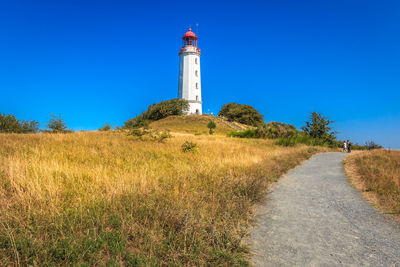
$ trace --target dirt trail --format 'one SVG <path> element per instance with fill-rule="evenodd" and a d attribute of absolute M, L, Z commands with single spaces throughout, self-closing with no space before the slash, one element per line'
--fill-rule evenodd
<path fill-rule="evenodd" d="M 253 256 L 251 260 L 254 265 L 261 266 L 400 266 L 400 226 L 394 221 L 374 210 L 348 182 L 341 163 L 346 155 L 342 153 L 324 153 L 315 156 L 283 177 L 272 187 L 265 204 L 258 209 L 256 226 L 251 230 L 250 245 Z"/>

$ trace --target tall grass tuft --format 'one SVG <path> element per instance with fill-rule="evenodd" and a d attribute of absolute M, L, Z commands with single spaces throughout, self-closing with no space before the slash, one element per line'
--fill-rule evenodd
<path fill-rule="evenodd" d="M 387 213 L 394 214 L 400 219 L 400 151 L 378 150 L 367 151 L 353 155 L 347 158 L 345 162 L 345 168 L 359 189 L 366 193 L 365 195 Z"/>

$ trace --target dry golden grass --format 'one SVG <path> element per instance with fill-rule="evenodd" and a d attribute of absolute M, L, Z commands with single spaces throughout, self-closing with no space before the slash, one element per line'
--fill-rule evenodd
<path fill-rule="evenodd" d="M 395 217 L 400 221 L 400 151 L 380 150 L 371 150 L 373 151 L 360 152 L 347 157 L 344 162 L 346 173 L 353 185 L 362 192 L 363 196 L 375 206 L 387 214 L 393 215 Z"/>
<path fill-rule="evenodd" d="M 208 134 L 209 130 L 207 127 L 207 124 L 211 118 L 216 124 L 216 128 L 214 133 L 218 135 L 225 135 L 230 132 L 237 131 L 236 129 L 210 115 L 204 115 L 200 116 L 196 115 L 187 115 L 185 116 L 171 116 L 151 123 L 150 127 L 157 130 L 168 130 L 172 132 L 176 132 L 198 134 Z M 241 125 L 240 122 L 236 124 Z"/>
<path fill-rule="evenodd" d="M 221 136 L 195 136 L 187 134 L 179 134 L 163 143 L 139 140 L 135 137 L 120 133 L 86 133 L 68 134 L 0 134 L 0 265 L 71 265 L 75 264 L 102 265 L 225 265 L 246 264 L 246 248 L 241 242 L 251 218 L 252 207 L 263 195 L 269 183 L 321 149 L 302 146 L 291 148 L 277 147 L 269 140 L 234 139 Z M 187 139 L 198 144 L 199 153 L 182 153 L 181 146 Z"/>

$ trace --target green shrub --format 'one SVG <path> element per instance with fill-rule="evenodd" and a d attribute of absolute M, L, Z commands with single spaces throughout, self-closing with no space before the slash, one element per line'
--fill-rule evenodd
<path fill-rule="evenodd" d="M 209 134 L 212 135 L 214 131 L 214 130 L 216 127 L 216 123 L 214 121 L 210 120 L 207 125 L 207 126 L 209 129 Z"/>
<path fill-rule="evenodd" d="M 285 138 L 295 136 L 300 132 L 292 125 L 283 123 L 275 122 L 270 122 L 267 124 L 261 125 L 255 129 L 250 129 L 242 131 L 238 131 L 229 133 L 228 136 L 243 138 L 257 138 L 270 139 Z"/>
<path fill-rule="evenodd" d="M 138 116 L 125 122 L 124 124 L 124 128 L 147 127 L 150 122 L 162 119 L 172 115 L 183 115 L 189 108 L 189 104 L 187 100 L 181 99 L 171 99 L 173 100 L 163 101 L 162 102 L 150 105 L 147 110 Z"/>
<path fill-rule="evenodd" d="M 189 141 L 185 141 L 182 145 L 181 147 L 183 152 L 198 152 L 199 148 L 198 149 L 197 144 Z"/>
<path fill-rule="evenodd" d="M 112 127 L 109 123 L 105 122 L 104 126 L 98 129 L 98 131 L 108 131 L 112 129 Z"/>
<path fill-rule="evenodd" d="M 7 133 L 37 133 L 39 130 L 39 123 L 36 121 L 17 120 L 15 116 L 10 114 L 6 115 L 4 114 L 0 114 L 0 132 Z"/>
<path fill-rule="evenodd" d="M 73 130 L 67 129 L 67 127 L 65 123 L 65 120 L 61 118 L 61 114 L 58 118 L 53 114 L 50 114 L 52 118 L 49 121 L 46 126 L 50 129 L 48 130 L 42 130 L 43 132 L 48 133 L 64 133 L 73 132 Z"/>
<path fill-rule="evenodd" d="M 229 121 L 235 121 L 244 124 L 253 126 L 257 126 L 261 124 L 264 124 L 263 116 L 255 109 L 252 107 L 253 106 L 234 103 L 230 103 L 223 105 L 219 113 L 218 112 L 218 116 L 222 116 L 226 117 Z"/>
<path fill-rule="evenodd" d="M 294 125 L 277 122 L 269 122 L 268 124 L 260 126 L 257 129 L 257 133 L 259 137 L 260 138 L 264 138 L 273 139 L 290 137 L 298 134 L 300 132 L 293 126 Z"/>

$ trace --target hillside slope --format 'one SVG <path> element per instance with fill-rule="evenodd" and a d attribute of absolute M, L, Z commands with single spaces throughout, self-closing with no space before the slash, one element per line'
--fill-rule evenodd
<path fill-rule="evenodd" d="M 170 116 L 164 119 L 159 120 L 151 123 L 150 126 L 152 129 L 161 130 L 168 130 L 172 132 L 193 133 L 191 134 L 199 133 L 204 134 L 208 134 L 207 124 L 210 120 L 214 120 L 217 126 L 215 130 L 215 134 L 219 134 L 224 135 L 232 131 L 237 131 L 237 129 L 233 127 L 228 123 L 225 122 L 221 119 L 208 115 L 187 115 L 185 116 Z M 247 126 L 242 125 L 243 129 Z"/>

